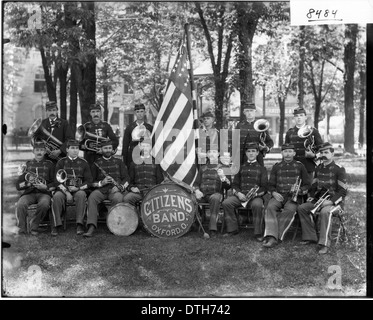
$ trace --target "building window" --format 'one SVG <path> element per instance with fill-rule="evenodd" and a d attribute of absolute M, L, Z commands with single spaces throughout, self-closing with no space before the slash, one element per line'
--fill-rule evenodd
<path fill-rule="evenodd" d="M 110 124 L 113 125 L 119 125 L 119 107 L 114 107 L 113 110 L 113 112 L 110 120 Z"/>
<path fill-rule="evenodd" d="M 129 84 L 128 83 L 124 83 L 124 89 L 123 93 L 126 94 L 133 94 L 133 90 Z"/>
<path fill-rule="evenodd" d="M 37 93 L 46 92 L 46 85 L 43 71 L 39 69 L 35 75 L 34 84 L 34 92 Z"/>

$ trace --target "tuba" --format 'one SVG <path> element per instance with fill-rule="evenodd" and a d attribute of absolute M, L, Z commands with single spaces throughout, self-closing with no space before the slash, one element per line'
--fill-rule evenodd
<path fill-rule="evenodd" d="M 310 126 L 308 125 L 306 125 L 304 126 L 298 130 L 298 137 L 305 139 L 306 139 L 304 142 L 304 146 L 306 150 L 311 152 L 316 153 L 316 149 L 314 137 L 312 134 L 314 129 Z"/>
<path fill-rule="evenodd" d="M 76 131 L 75 138 L 79 143 L 84 142 L 82 148 L 82 149 L 91 151 L 95 152 L 99 152 L 101 149 L 101 144 L 102 142 L 110 140 L 110 138 L 96 135 L 87 131 L 84 125 L 79 125 L 81 126 L 78 126 Z M 113 150 L 113 155 L 116 151 L 117 150 Z"/>
<path fill-rule="evenodd" d="M 255 121 L 253 126 L 255 131 L 260 132 L 260 138 L 259 136 L 260 142 L 259 140 L 259 145 L 263 147 L 263 148 L 268 146 L 266 145 L 265 141 L 266 137 L 266 132 L 269 128 L 270 125 L 268 120 L 264 119 L 259 119 Z M 267 151 L 263 151 L 263 156 L 265 156 L 266 152 Z"/>
<path fill-rule="evenodd" d="M 56 157 L 51 155 L 51 151 L 59 150 L 63 143 L 43 127 L 41 123 L 43 119 L 39 118 L 33 123 L 28 131 L 28 135 L 31 139 L 31 143 L 33 147 L 35 143 L 36 142 L 40 141 L 45 144 L 46 152 L 50 159 L 58 160 L 62 158 L 61 156 Z M 55 127 L 59 127 L 57 123 Z"/>

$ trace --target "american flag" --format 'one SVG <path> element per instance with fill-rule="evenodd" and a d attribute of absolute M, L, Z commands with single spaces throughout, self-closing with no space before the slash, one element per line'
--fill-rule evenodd
<path fill-rule="evenodd" d="M 164 99 L 156 119 L 152 133 L 153 142 L 152 154 L 165 172 L 172 178 L 176 179 L 188 185 L 192 185 L 196 177 L 197 173 L 195 158 L 195 133 L 193 125 L 193 105 L 187 56 L 187 49 L 184 41 L 179 49 L 175 64 L 171 72 L 164 95 Z"/>

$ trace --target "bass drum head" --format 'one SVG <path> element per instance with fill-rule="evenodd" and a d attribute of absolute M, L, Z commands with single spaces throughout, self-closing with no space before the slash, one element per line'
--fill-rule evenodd
<path fill-rule="evenodd" d="M 118 203 L 110 209 L 108 213 L 106 222 L 109 229 L 113 234 L 120 236 L 128 236 L 135 232 L 137 228 L 139 220 L 137 211 L 134 207 L 127 203 Z"/>
<path fill-rule="evenodd" d="M 149 191 L 143 199 L 141 206 L 141 220 L 146 230 L 151 234 L 160 238 L 177 238 L 187 233 L 194 222 L 195 212 L 197 208 L 196 204 L 190 193 L 183 187 L 178 184 L 170 182 L 166 182 L 156 186 L 149 190 Z"/>

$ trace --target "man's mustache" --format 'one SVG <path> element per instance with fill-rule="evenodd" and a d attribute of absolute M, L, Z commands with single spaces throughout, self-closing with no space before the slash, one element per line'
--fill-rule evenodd
<path fill-rule="evenodd" d="M 327 160 L 327 157 L 325 156 L 321 156 L 317 159 L 320 160 Z"/>

